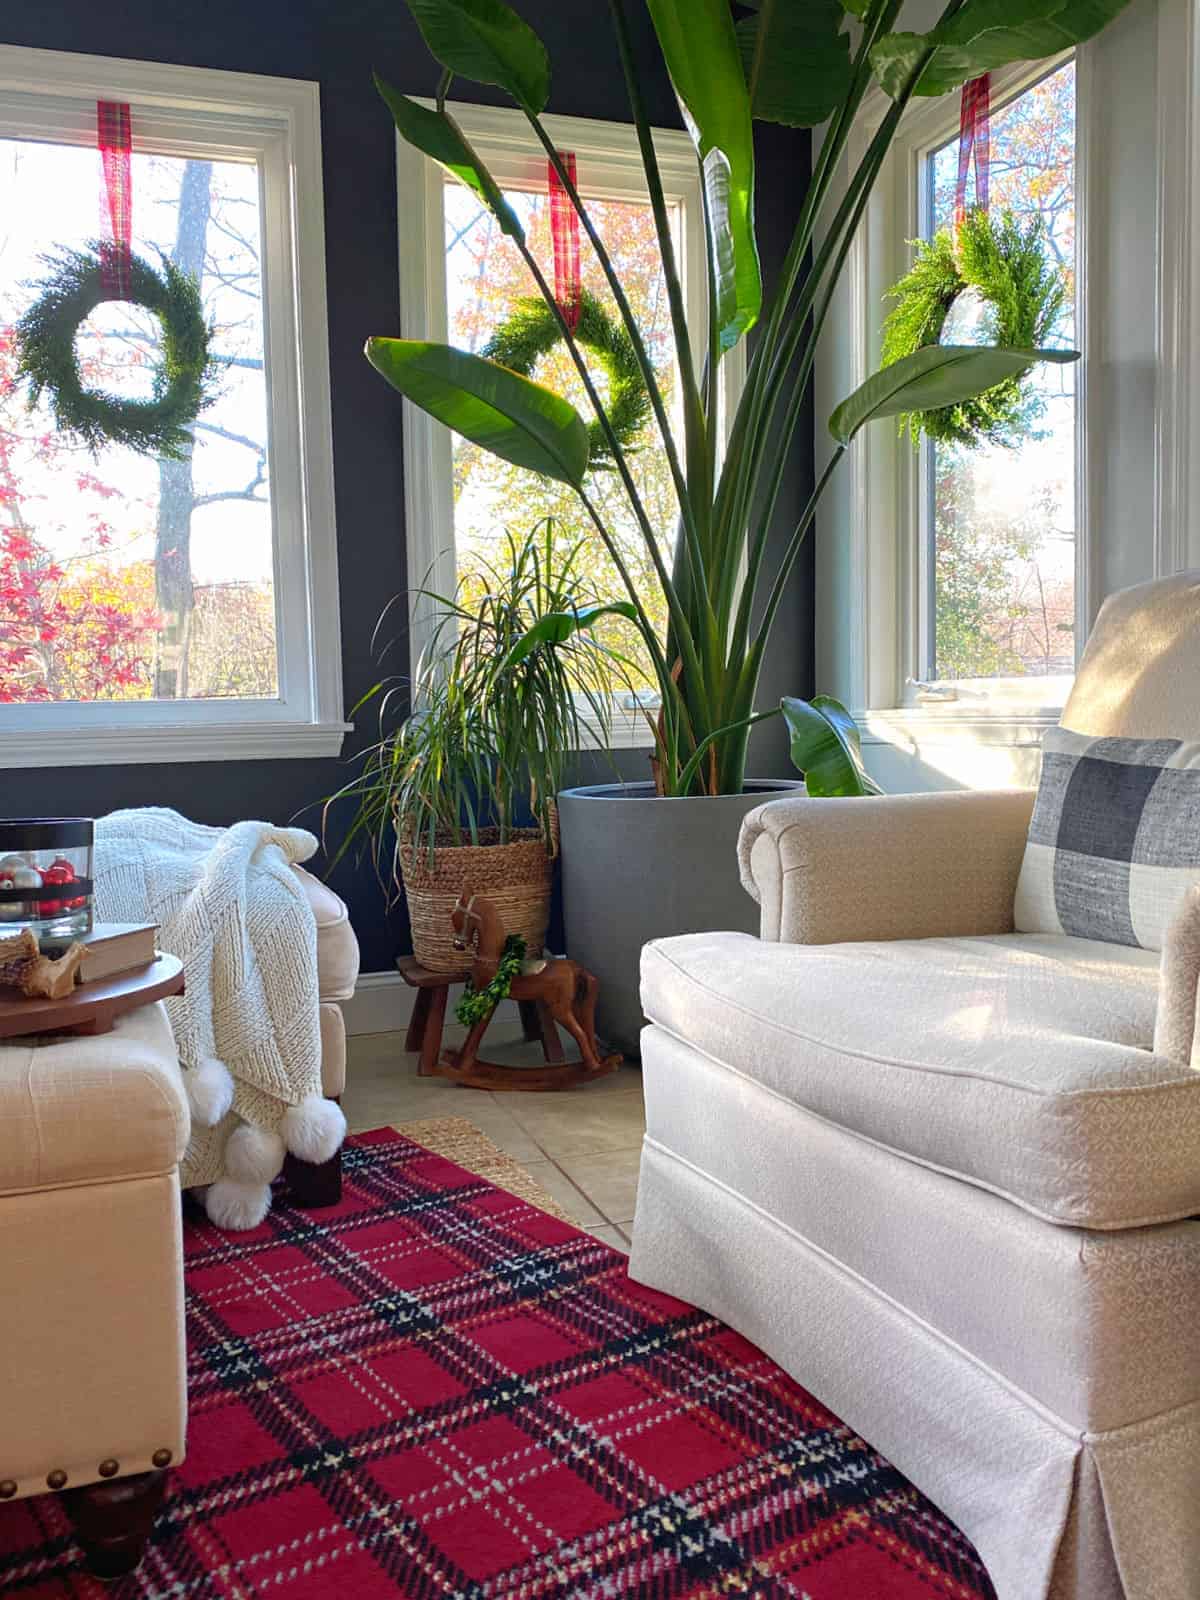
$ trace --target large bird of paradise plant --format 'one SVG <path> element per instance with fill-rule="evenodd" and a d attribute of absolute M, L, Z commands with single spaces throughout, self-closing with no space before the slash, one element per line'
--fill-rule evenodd
<path fill-rule="evenodd" d="M 655 372 L 609 253 L 541 119 L 550 93 L 550 62 L 540 38 L 504 0 L 405 0 L 441 72 L 433 110 L 376 81 L 403 138 L 471 188 L 514 241 L 558 325 L 599 423 L 665 597 L 669 629 L 660 640 L 588 487 L 588 427 L 566 399 L 505 368 L 447 345 L 392 338 L 369 339 L 367 358 L 399 392 L 468 439 L 510 462 L 569 484 L 607 549 L 635 608 L 661 694 L 656 768 L 663 793 L 741 793 L 750 727 L 765 715 L 755 702 L 766 643 L 822 492 L 857 432 L 873 419 L 947 406 L 973 397 L 1043 361 L 1076 360 L 1071 350 L 933 345 L 882 369 L 839 405 L 828 422 L 835 448 L 781 554 L 770 541 L 789 448 L 801 419 L 818 343 L 852 239 L 906 107 L 914 96 L 942 96 L 983 71 L 1052 55 L 1101 31 L 1128 0 L 949 0 L 932 31 L 898 32 L 901 0 L 645 0 L 700 165 L 706 226 L 709 312 L 706 349 L 697 350 L 687 323 L 681 280 L 624 0 L 608 0 L 661 249 L 682 390 L 682 439 L 675 438 Z M 501 87 L 523 111 L 574 205 L 637 354 L 678 501 L 678 528 L 664 531 L 651 523 L 586 362 L 515 214 L 445 104 L 454 77 Z M 773 298 L 765 306 L 754 224 L 754 120 L 824 129 Z M 722 459 L 718 449 L 716 396 L 721 359 L 757 325 L 745 383 Z M 838 170 L 859 107 L 874 82 L 891 101 L 856 170 L 843 182 Z M 663 555 L 663 532 L 674 534 L 673 560 Z"/>

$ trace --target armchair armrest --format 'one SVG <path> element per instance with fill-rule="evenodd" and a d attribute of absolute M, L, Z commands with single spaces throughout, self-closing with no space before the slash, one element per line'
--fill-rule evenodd
<path fill-rule="evenodd" d="M 772 941 L 826 943 L 1012 932 L 1015 893 L 1035 791 L 955 791 L 893 796 L 814 800 L 800 797 L 770 802 L 749 813 L 742 825 L 738 854 L 743 884 L 761 906 L 761 938 Z"/>
<path fill-rule="evenodd" d="M 1160 988 L 1154 1043 L 1155 1053 L 1200 1071 L 1200 884 L 1189 891 L 1168 929 L 1162 950 Z"/>

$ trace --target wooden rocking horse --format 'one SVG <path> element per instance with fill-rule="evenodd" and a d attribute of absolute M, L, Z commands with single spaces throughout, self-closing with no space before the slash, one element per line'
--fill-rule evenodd
<path fill-rule="evenodd" d="M 499 1001 L 495 1001 L 471 1024 L 462 1048 L 443 1052 L 438 1064 L 438 1075 L 475 1087 L 539 1090 L 565 1087 L 611 1073 L 621 1065 L 621 1055 L 601 1056 L 593 1027 L 598 982 L 594 975 L 570 959 L 549 957 L 525 961 L 508 983 L 508 996 L 519 1005 L 527 1036 L 540 1035 L 546 1064 L 543 1068 L 526 1068 L 482 1060 L 478 1052 Z M 456 948 L 473 952 L 469 992 L 482 996 L 498 977 L 508 938 L 497 911 L 489 901 L 464 889 L 451 913 Z M 577 1062 L 566 1062 L 555 1027 L 560 1026 L 576 1041 L 581 1059 Z"/>

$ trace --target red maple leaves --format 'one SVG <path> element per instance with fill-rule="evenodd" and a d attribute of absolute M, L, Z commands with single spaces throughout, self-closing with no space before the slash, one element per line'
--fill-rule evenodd
<path fill-rule="evenodd" d="M 17 428 L 23 405 L 17 389 L 12 331 L 0 328 L 0 403 L 7 402 L 0 412 L 0 703 L 125 698 L 148 685 L 161 618 L 155 609 L 153 572 L 150 562 L 117 565 L 100 553 L 112 544 L 112 526 L 86 503 L 90 499 L 107 501 L 123 492 L 75 465 L 75 453 L 62 446 L 53 433 L 26 433 Z M 72 472 L 88 546 L 86 553 L 60 562 L 39 539 L 29 519 L 29 495 L 23 492 L 17 461 L 32 451 L 39 463 Z"/>

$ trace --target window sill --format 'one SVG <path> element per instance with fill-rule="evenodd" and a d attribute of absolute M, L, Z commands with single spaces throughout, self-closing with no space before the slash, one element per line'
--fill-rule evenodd
<path fill-rule="evenodd" d="M 988 708 L 947 701 L 943 704 L 887 709 L 858 710 L 853 713 L 865 744 L 884 744 L 915 749 L 922 744 L 970 743 L 979 745 L 1040 748 L 1045 731 L 1059 725 L 1061 708 L 1043 706 L 1019 707 L 1006 705 Z"/>
<path fill-rule="evenodd" d="M 612 708 L 609 727 L 606 735 L 588 707 L 584 707 L 579 714 L 580 730 L 584 739 L 583 750 L 606 750 L 651 749 L 655 742 L 653 733 L 644 713 L 617 705 Z M 657 716 L 657 707 L 651 707 L 651 714 Z"/>
<path fill-rule="evenodd" d="M 137 727 L 50 728 L 0 732 L 0 769 L 218 761 L 227 762 L 272 759 L 334 758 L 340 754 L 344 737 L 353 724 L 342 722 L 287 724 L 277 722 L 233 722 L 201 724 L 162 724 Z"/>

